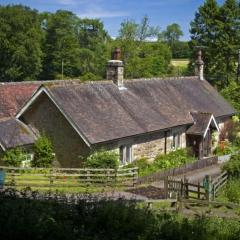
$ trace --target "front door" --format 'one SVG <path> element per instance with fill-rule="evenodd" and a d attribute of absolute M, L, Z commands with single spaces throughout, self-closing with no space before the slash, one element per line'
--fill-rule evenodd
<path fill-rule="evenodd" d="M 201 159 L 202 157 L 202 146 L 201 148 L 202 141 L 202 137 L 198 135 L 187 135 L 187 147 L 190 147 L 192 149 L 193 155 L 197 158 Z"/>
<path fill-rule="evenodd" d="M 208 157 L 211 153 L 212 144 L 211 131 L 212 130 L 208 129 L 207 133 L 204 139 L 203 140 L 203 155 L 204 157 Z"/>

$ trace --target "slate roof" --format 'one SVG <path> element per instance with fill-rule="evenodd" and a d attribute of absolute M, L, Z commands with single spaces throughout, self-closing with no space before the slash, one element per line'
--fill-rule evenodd
<path fill-rule="evenodd" d="M 9 119 L 4 119 L 0 121 L 0 144 L 6 149 L 32 144 L 36 141 L 36 137 L 30 129 L 24 124 L 18 120 L 14 118 L 7 118 Z"/>
<path fill-rule="evenodd" d="M 201 81 L 197 78 L 193 77 L 189 78 L 185 77 L 180 79 L 170 79 L 134 80 L 124 81 L 126 90 L 119 90 L 117 86 L 110 81 L 70 85 L 45 85 L 48 92 L 62 110 L 74 124 L 90 144 L 94 144 L 146 133 L 167 129 L 176 126 L 189 124 L 193 124 L 193 120 L 190 113 L 195 111 L 212 113 L 216 117 L 232 115 L 236 112 L 219 93 L 206 81 Z"/>
<path fill-rule="evenodd" d="M 194 124 L 188 129 L 186 133 L 189 134 L 199 135 L 203 135 L 205 132 L 211 119 L 212 115 L 211 113 L 203 113 L 195 112 L 191 114 L 194 120 Z"/>
<path fill-rule="evenodd" d="M 20 109 L 24 104 L 33 94 L 38 88 L 41 84 L 42 83 L 34 83 L 22 82 L 20 83 L 0 83 L 0 118 L 13 117 Z"/>
<path fill-rule="evenodd" d="M 49 81 L 36 81 L 14 82 L 10 82 L 0 83 L 0 119 L 8 117 L 12 117 L 16 115 L 16 114 L 21 108 L 24 104 L 34 93 L 42 84 L 56 84 L 64 82 L 61 80 L 51 80 Z M 73 80 L 66 80 L 69 82 L 77 82 L 79 81 Z"/>

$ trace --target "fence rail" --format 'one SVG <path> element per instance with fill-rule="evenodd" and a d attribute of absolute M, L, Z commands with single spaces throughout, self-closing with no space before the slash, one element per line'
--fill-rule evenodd
<path fill-rule="evenodd" d="M 223 173 L 214 179 L 213 179 L 211 183 L 212 185 L 212 196 L 213 200 L 215 199 L 218 194 L 219 190 L 226 184 L 228 180 L 228 176 L 227 172 L 223 172 Z"/>
<path fill-rule="evenodd" d="M 213 157 L 206 158 L 199 160 L 196 161 L 192 163 L 186 164 L 182 166 L 172 169 L 167 170 L 165 171 L 157 172 L 149 176 L 139 177 L 137 183 L 140 184 L 144 184 L 158 181 L 163 180 L 168 176 L 175 176 L 184 174 L 191 171 L 211 166 L 218 163 L 218 158 L 217 156 L 213 156 Z"/>
<path fill-rule="evenodd" d="M 204 186 L 200 185 L 200 183 L 197 184 L 191 183 L 188 182 L 188 179 L 184 178 L 185 179 L 175 179 L 170 177 L 166 177 L 164 181 L 165 197 L 167 199 L 177 198 L 184 199 L 197 199 L 202 200 L 200 199 L 209 200 L 209 195 Z"/>
<path fill-rule="evenodd" d="M 5 186 L 28 187 L 35 187 L 39 188 L 54 187 L 68 188 L 71 187 L 80 187 L 88 184 L 106 186 L 118 185 L 125 186 L 134 186 L 138 178 L 138 168 L 114 169 L 91 169 L 61 168 L 21 168 L 0 166 L 0 170 L 1 169 L 5 171 Z"/>

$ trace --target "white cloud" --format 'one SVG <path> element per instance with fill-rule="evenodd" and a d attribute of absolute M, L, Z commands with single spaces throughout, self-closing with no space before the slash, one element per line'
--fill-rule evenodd
<path fill-rule="evenodd" d="M 107 18 L 122 17 L 129 16 L 129 13 L 128 12 L 120 11 L 115 11 L 99 10 L 95 11 L 93 10 L 89 10 L 85 12 L 78 15 L 79 17 L 84 18 Z"/>
<path fill-rule="evenodd" d="M 122 17 L 131 15 L 126 11 L 115 11 L 105 10 L 101 8 L 93 7 L 91 8 L 90 8 L 86 11 L 82 13 L 79 13 L 78 16 L 82 18 L 109 18 Z"/>

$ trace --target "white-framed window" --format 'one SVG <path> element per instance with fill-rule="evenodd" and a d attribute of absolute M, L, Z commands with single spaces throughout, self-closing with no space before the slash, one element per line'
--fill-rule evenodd
<path fill-rule="evenodd" d="M 25 155 L 25 160 L 22 161 L 21 166 L 22 167 L 26 168 L 24 167 L 30 167 L 31 163 L 32 159 L 33 161 L 34 154 L 32 153 L 28 153 L 26 154 Z"/>
<path fill-rule="evenodd" d="M 132 162 L 132 145 L 121 145 L 119 148 L 120 161 L 121 165 L 125 165 L 128 164 Z"/>

